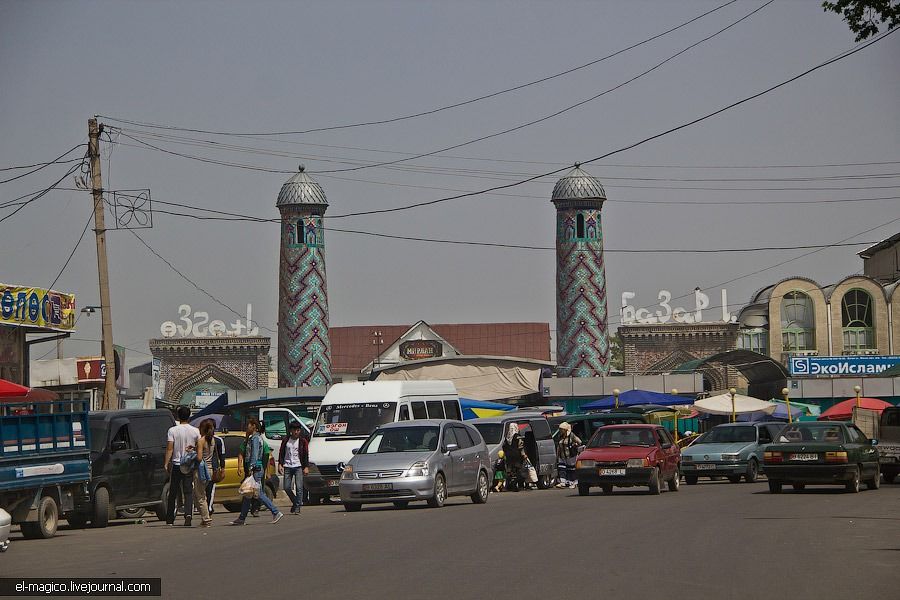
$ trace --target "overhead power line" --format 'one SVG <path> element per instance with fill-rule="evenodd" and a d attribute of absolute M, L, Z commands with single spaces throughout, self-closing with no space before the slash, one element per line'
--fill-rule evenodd
<path fill-rule="evenodd" d="M 426 110 L 390 118 L 352 123 L 348 124 L 319 127 L 296 131 L 248 132 L 218 131 L 188 128 L 143 122 L 101 115 L 96 116 L 106 120 L 144 127 L 167 130 L 172 130 L 203 134 L 244 137 L 256 136 L 261 137 L 295 135 L 392 123 L 417 118 L 460 107 L 535 85 L 587 68 L 662 37 L 695 22 L 736 2 L 738 0 L 730 0 L 718 6 L 676 26 L 607 55 L 557 73 L 546 76 L 497 91 L 454 103 Z"/>
<path fill-rule="evenodd" d="M 92 210 L 84 227 L 73 248 L 53 281 L 48 287 L 47 289 L 52 289 L 57 283 L 73 257 L 81 243 L 90 225 L 94 218 L 93 211 Z"/>
<path fill-rule="evenodd" d="M 65 179 L 79 169 L 82 163 L 71 166 L 68 171 L 60 178 L 48 187 L 33 194 L 28 200 L 18 203 L 18 207 L 10 213 L 0 218 L 0 223 L 1 223 L 13 217 L 28 205 L 40 199 L 54 189 Z M 2 208 L 8 207 L 7 205 Z"/>
<path fill-rule="evenodd" d="M 12 177 L 4 180 L 0 180 L 0 184 L 6 183 L 23 178 L 39 171 L 51 165 L 56 164 L 63 158 L 79 148 L 85 146 L 85 144 L 78 144 L 51 161 L 40 163 L 32 170 Z M 10 169 L 28 168 L 26 167 L 11 167 Z M 61 161 L 64 162 L 75 162 L 75 160 L 70 161 Z"/>
<path fill-rule="evenodd" d="M 877 37 L 846 52 L 821 63 L 777 84 L 692 120 L 619 148 L 581 162 L 582 165 L 596 162 L 697 124 L 783 87 L 822 68 L 849 57 L 879 42 L 900 30 L 892 29 Z M 518 181 L 492 187 L 475 192 L 465 193 L 399 207 L 356 212 L 330 216 L 331 219 L 376 214 L 383 214 L 397 212 L 432 205 L 449 201 L 515 187 L 543 177 L 559 173 L 568 168 L 553 170 L 539 175 L 525 178 Z"/>

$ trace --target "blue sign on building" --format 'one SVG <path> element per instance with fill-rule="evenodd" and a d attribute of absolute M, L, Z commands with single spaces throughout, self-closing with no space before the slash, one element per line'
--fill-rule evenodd
<path fill-rule="evenodd" d="M 795 376 L 842 376 L 876 375 L 900 363 L 900 356 L 894 355 L 865 355 L 857 356 L 828 357 L 806 356 L 791 357 L 789 367 L 790 375 Z"/>

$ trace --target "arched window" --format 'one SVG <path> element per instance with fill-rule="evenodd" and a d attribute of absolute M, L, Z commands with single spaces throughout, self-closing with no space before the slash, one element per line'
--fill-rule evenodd
<path fill-rule="evenodd" d="M 576 217 L 576 238 L 580 239 L 584 239 L 585 235 L 585 221 L 583 213 L 578 213 Z"/>
<path fill-rule="evenodd" d="M 812 299 L 806 294 L 799 291 L 791 291 L 784 295 L 781 305 L 781 320 L 783 348 L 785 352 L 815 350 L 815 320 Z"/>
<path fill-rule="evenodd" d="M 875 349 L 873 302 L 871 295 L 866 291 L 859 289 L 852 289 L 844 295 L 841 302 L 843 337 L 844 352 L 852 354 Z"/>

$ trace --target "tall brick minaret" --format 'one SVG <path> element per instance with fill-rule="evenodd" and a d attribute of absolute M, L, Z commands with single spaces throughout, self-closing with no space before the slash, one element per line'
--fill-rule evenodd
<path fill-rule="evenodd" d="M 280 259 L 279 274 L 278 368 L 278 386 L 283 387 L 328 385 L 331 381 L 331 351 L 328 332 L 329 322 L 325 262 L 323 218 L 328 205 L 323 188 L 305 173 L 301 164 L 299 172 L 283 184 L 276 203 L 281 215 Z"/>
<path fill-rule="evenodd" d="M 557 253 L 557 360 L 560 376 L 588 377 L 608 374 L 610 353 L 607 317 L 607 301 L 601 218 L 601 209 L 606 196 L 600 181 L 583 171 L 577 163 L 575 168 L 557 182 L 553 190 L 552 201 L 557 211 L 556 245 Z"/>

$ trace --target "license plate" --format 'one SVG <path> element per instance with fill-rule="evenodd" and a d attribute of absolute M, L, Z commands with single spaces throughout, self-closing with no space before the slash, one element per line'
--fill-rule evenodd
<path fill-rule="evenodd" d="M 599 475 L 616 476 L 625 476 L 625 468 L 613 468 L 615 469 L 608 468 L 604 468 L 599 470 Z"/>
<path fill-rule="evenodd" d="M 392 483 L 373 483 L 369 484 L 363 484 L 363 491 L 379 491 L 392 490 L 393 488 Z"/>
<path fill-rule="evenodd" d="M 799 454 L 791 454 L 788 460 L 797 461 L 814 461 L 818 460 L 818 454 L 812 453 L 803 453 Z"/>
<path fill-rule="evenodd" d="M 715 469 L 716 464 L 697 464 L 696 466 L 698 470 L 710 470 Z"/>

